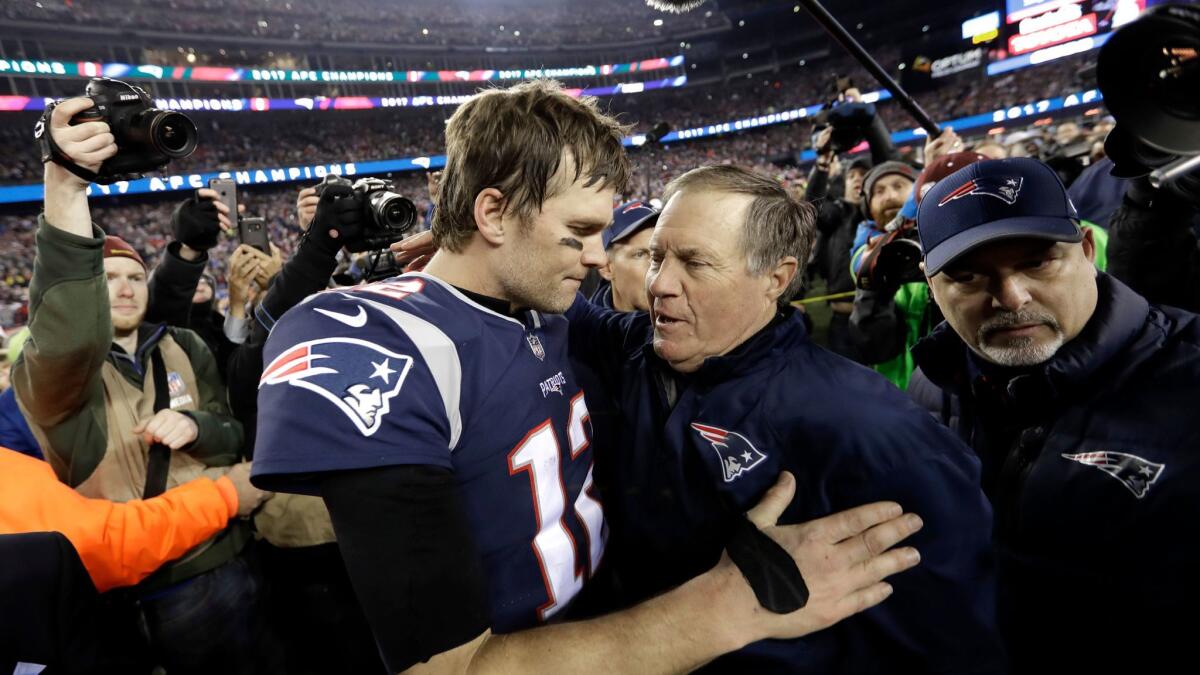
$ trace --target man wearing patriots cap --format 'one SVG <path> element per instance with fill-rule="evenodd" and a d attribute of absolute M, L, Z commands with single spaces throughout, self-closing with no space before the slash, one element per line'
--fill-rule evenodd
<path fill-rule="evenodd" d="M 649 246 L 650 237 L 659 214 L 658 210 L 647 203 L 636 201 L 619 205 L 613 212 L 613 224 L 603 232 L 603 242 L 608 262 L 598 270 L 604 281 L 591 296 L 591 301 L 608 308 L 623 312 L 650 310 L 644 284 L 645 275 L 650 263 Z"/>
<path fill-rule="evenodd" d="M 1034 159 L 1018 158 L 974 163 L 944 178 L 925 195 L 917 217 L 926 273 L 933 296 L 947 320 L 913 348 L 918 367 L 909 393 L 949 423 L 978 453 L 983 463 L 983 487 L 993 504 L 999 568 L 1000 617 L 1014 672 L 1051 672 L 1067 666 L 1073 672 L 1158 672 L 1183 658 L 1190 639 L 1179 620 L 1200 596 L 1200 545 L 1180 529 L 1200 518 L 1200 422 L 1192 409 L 1200 396 L 1200 316 L 1177 309 L 1152 305 L 1121 282 L 1095 268 L 1095 234 L 1083 226 L 1055 171 Z"/>

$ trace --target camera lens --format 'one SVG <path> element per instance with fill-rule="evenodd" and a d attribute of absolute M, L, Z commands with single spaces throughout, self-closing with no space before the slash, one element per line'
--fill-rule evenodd
<path fill-rule="evenodd" d="M 197 143 L 197 129 L 193 122 L 186 116 L 175 112 L 160 112 L 153 116 L 150 125 L 150 140 L 157 151 L 171 158 L 180 158 L 188 156 L 195 150 Z"/>
<path fill-rule="evenodd" d="M 382 228 L 399 233 L 403 233 L 412 227 L 416 221 L 416 209 L 411 201 L 395 193 L 382 191 L 372 193 L 370 197 L 370 204 L 376 223 Z"/>

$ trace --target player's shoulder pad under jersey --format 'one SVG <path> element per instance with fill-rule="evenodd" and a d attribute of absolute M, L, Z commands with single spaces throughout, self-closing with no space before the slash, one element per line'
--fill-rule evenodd
<path fill-rule="evenodd" d="M 264 354 L 265 366 L 258 387 L 281 386 L 298 387 L 323 397 L 348 417 L 365 437 L 377 432 L 414 369 L 428 371 L 437 392 L 411 392 L 405 395 L 434 395 L 441 400 L 450 428 L 450 448 L 455 446 L 461 430 L 461 391 L 462 367 L 454 342 L 439 327 L 399 301 L 422 290 L 423 281 L 398 279 L 349 290 L 332 290 L 317 294 L 288 312 L 272 332 Z"/>

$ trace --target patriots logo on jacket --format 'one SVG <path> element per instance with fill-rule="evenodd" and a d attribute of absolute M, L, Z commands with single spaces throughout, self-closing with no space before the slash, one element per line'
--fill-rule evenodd
<path fill-rule="evenodd" d="M 1097 452 L 1070 454 L 1061 454 L 1063 458 L 1099 469 L 1118 480 L 1139 499 L 1144 498 L 1150 488 L 1158 479 L 1165 468 L 1165 464 L 1155 463 L 1134 455 L 1120 452 L 1101 451 Z"/>
<path fill-rule="evenodd" d="M 973 178 L 946 195 L 939 201 L 938 206 L 943 206 L 952 201 L 971 195 L 978 195 L 989 196 L 1000 200 L 1009 205 L 1014 204 L 1018 197 L 1023 184 L 1023 177 L 994 177 Z"/>
<path fill-rule="evenodd" d="M 693 422 L 691 426 L 705 441 L 709 442 L 719 458 L 723 473 L 724 481 L 728 483 L 760 464 L 767 456 L 758 450 L 750 441 L 740 434 L 715 427 Z"/>
<path fill-rule="evenodd" d="M 336 337 L 303 342 L 283 352 L 266 367 L 260 379 L 259 387 L 286 384 L 314 392 L 332 403 L 351 420 L 364 436 L 371 436 L 380 428 L 383 419 L 390 410 L 390 400 L 397 395 L 411 367 L 413 358 L 387 350 L 376 343 L 354 338 Z"/>

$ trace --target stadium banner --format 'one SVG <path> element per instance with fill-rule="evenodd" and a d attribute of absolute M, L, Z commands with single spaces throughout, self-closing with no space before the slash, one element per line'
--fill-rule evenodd
<path fill-rule="evenodd" d="M 109 186 L 91 185 L 87 191 L 92 198 L 150 193 L 164 193 L 205 187 L 210 178 L 230 178 L 245 186 L 311 181 L 316 182 L 331 174 L 349 177 L 437 169 L 445 166 L 445 155 L 409 158 L 285 167 L 269 167 L 158 176 L 133 181 L 119 182 Z M 1099 103 L 1103 99 L 1100 91 L 1094 89 L 1061 97 L 1042 100 L 957 119 L 941 121 L 939 125 L 952 127 L 959 132 Z M 822 109 L 821 104 L 695 128 L 672 131 L 660 139 L 663 144 L 714 137 L 760 127 L 787 123 L 814 115 Z M 0 204 L 41 201 L 44 187 L 40 184 L 0 186 Z M 903 144 L 922 140 L 926 134 L 921 128 L 894 131 L 891 136 L 894 143 Z M 885 90 L 864 94 L 864 102 L 884 101 L 891 96 Z M 624 146 L 635 147 L 646 143 L 644 134 L 624 138 Z M 816 158 L 813 150 L 805 150 L 799 157 L 801 161 L 810 161 Z"/>
<path fill-rule="evenodd" d="M 358 70 L 342 71 L 249 67 L 136 65 L 121 63 L 77 62 L 19 59 L 0 59 L 0 76 L 108 77 L 123 80 L 147 79 L 161 81 L 218 82 L 347 83 L 414 83 L 481 82 L 519 80 L 543 77 L 558 79 L 620 75 L 653 71 L 682 66 L 685 62 L 683 54 L 628 63 L 518 69 L 493 69 L 425 71 L 421 70 L 399 71 Z"/>
<path fill-rule="evenodd" d="M 287 110 L 352 110 L 438 106 L 457 106 L 469 99 L 472 94 L 460 95 L 373 97 L 305 97 L 293 99 L 251 98 L 228 99 L 224 98 L 155 98 L 155 106 L 161 109 L 177 111 L 257 112 Z M 687 82 L 687 75 L 646 82 L 626 82 L 607 86 L 583 88 L 564 88 L 565 92 L 574 97 L 587 96 L 609 96 L 619 94 L 635 94 L 658 89 L 684 87 Z M 40 111 L 56 99 L 37 97 L 5 95 L 0 97 L 0 112 L 27 111 Z"/>

